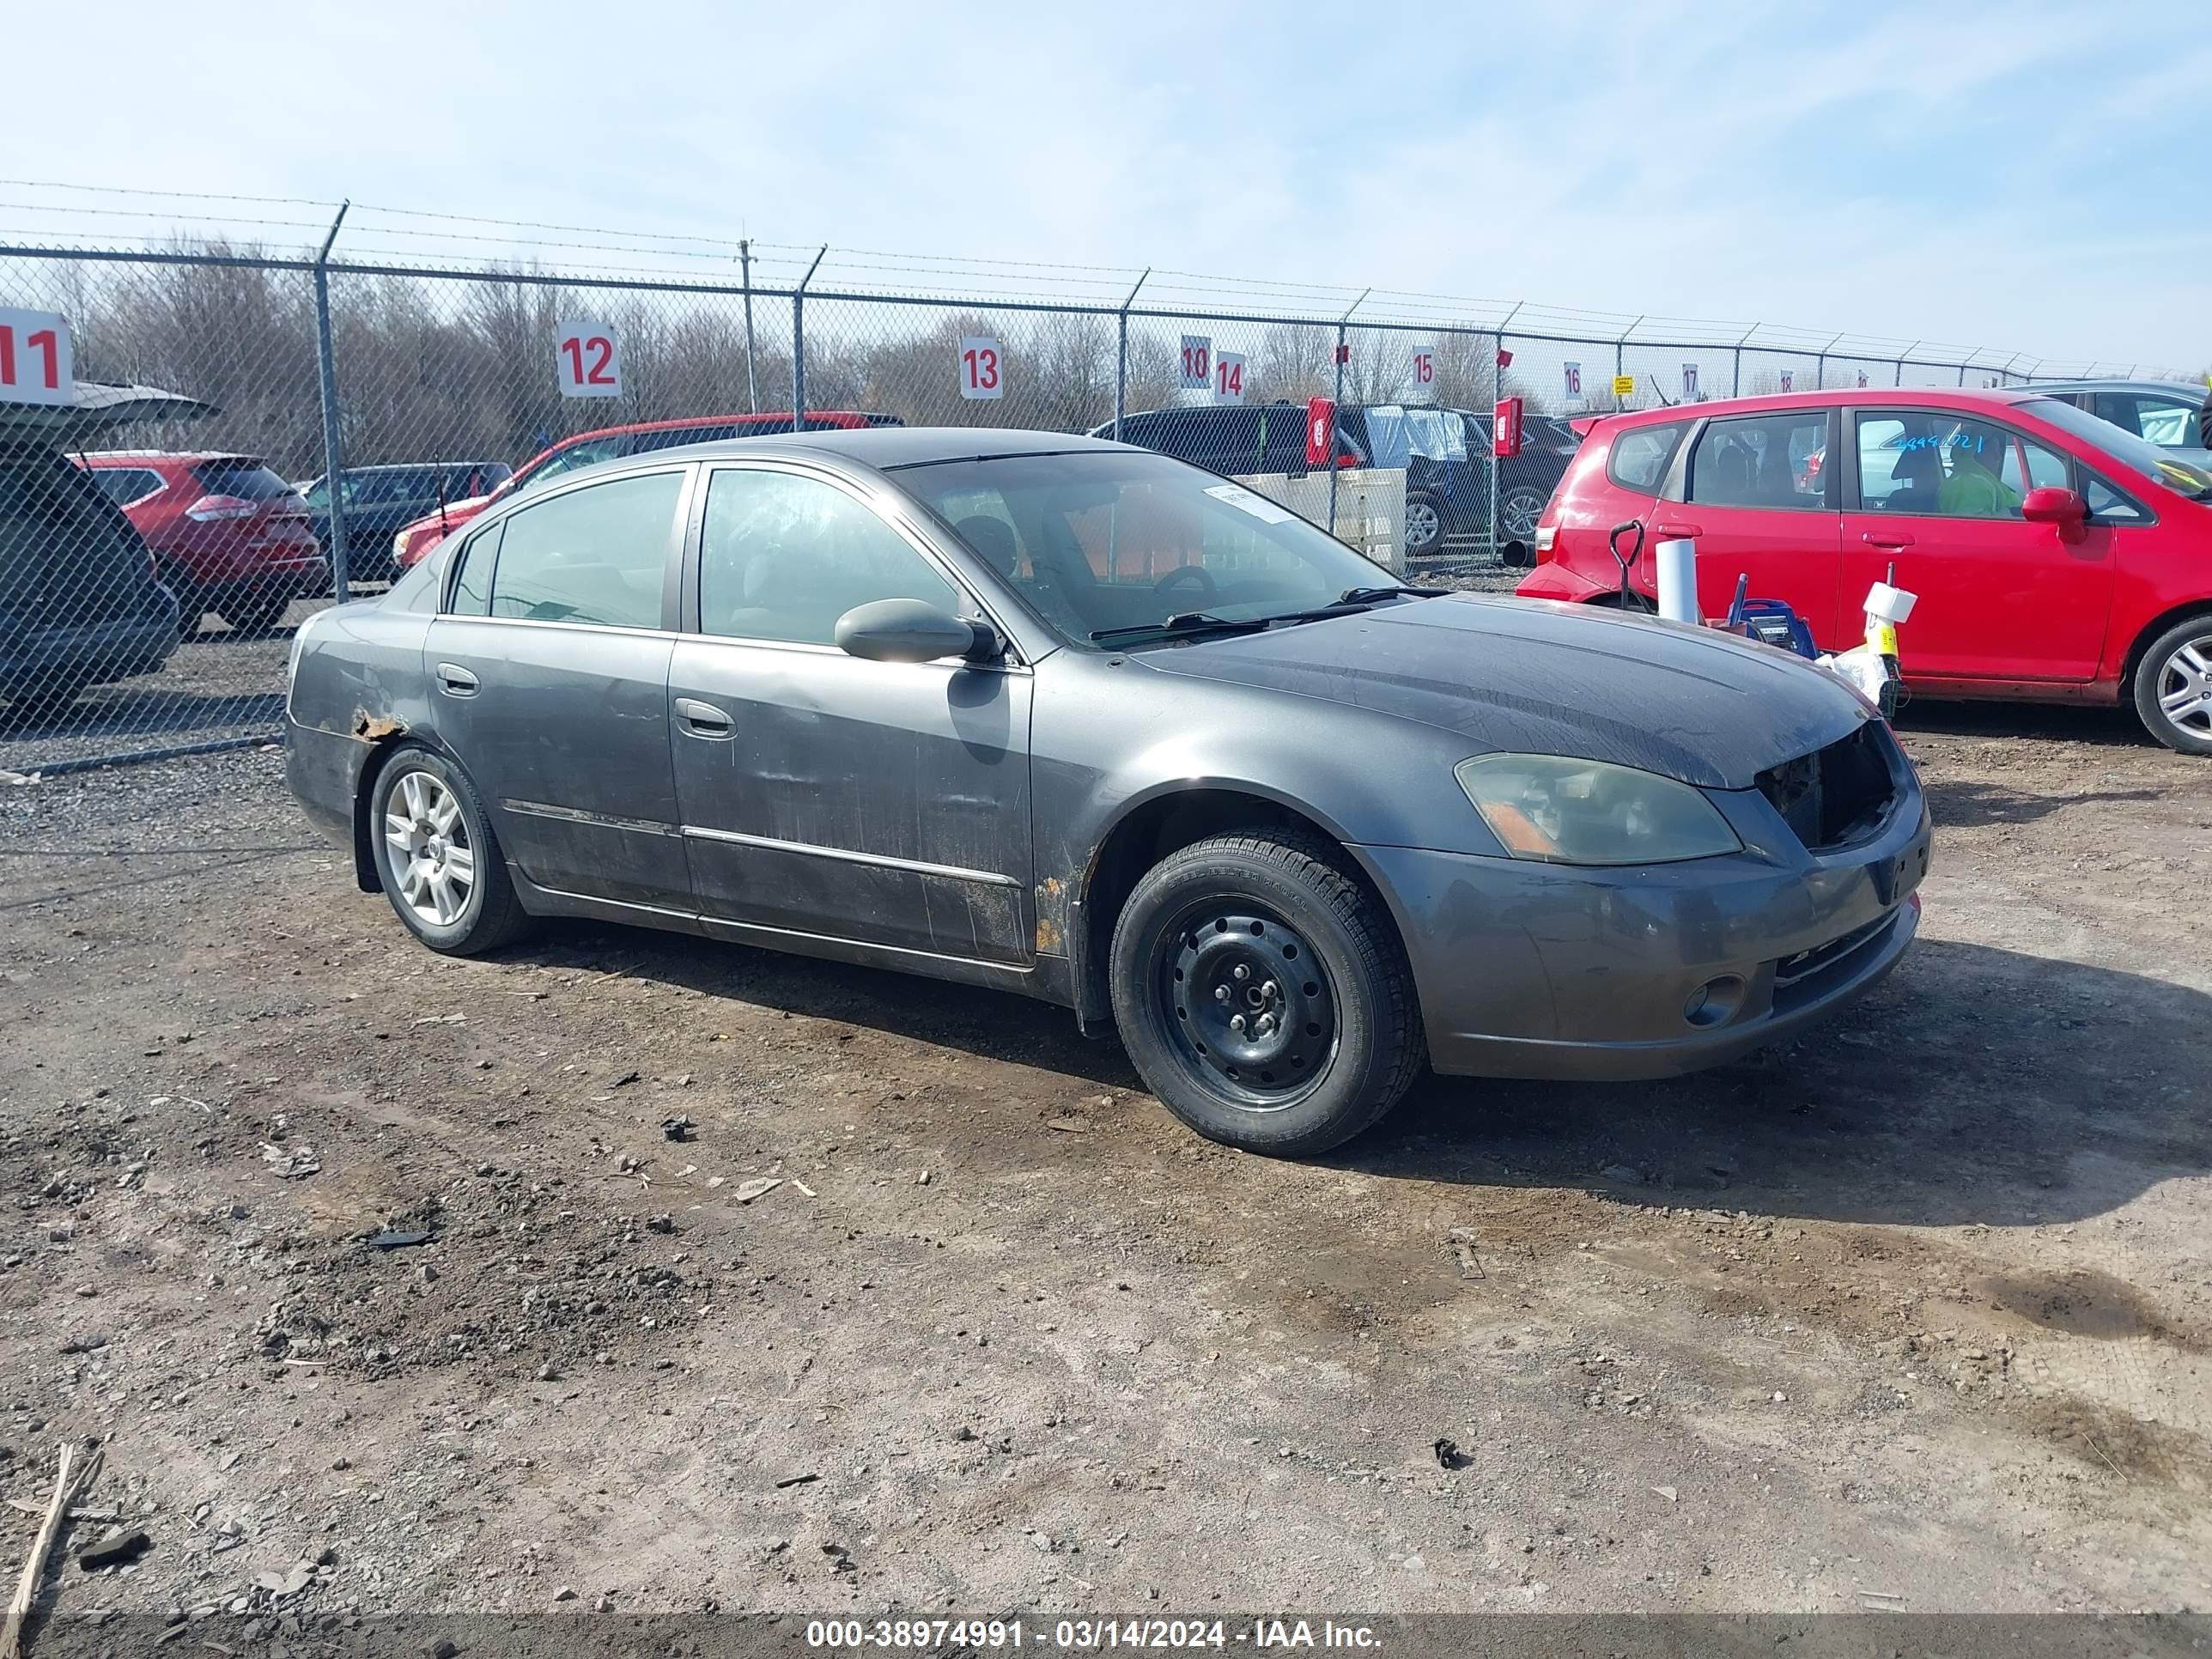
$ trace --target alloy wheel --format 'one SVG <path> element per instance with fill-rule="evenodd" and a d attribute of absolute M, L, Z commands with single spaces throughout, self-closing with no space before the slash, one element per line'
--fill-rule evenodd
<path fill-rule="evenodd" d="M 2160 674 L 2156 695 L 2160 712 L 2176 729 L 2197 738 L 2212 737 L 2212 633 L 2185 641 L 2168 655 Z"/>
<path fill-rule="evenodd" d="M 463 915 L 476 883 L 475 854 L 459 799 L 443 781 L 426 770 L 404 772 L 387 797 L 385 827 L 387 852 L 401 900 L 418 920 L 434 927 L 451 927 Z"/>
<path fill-rule="evenodd" d="M 1404 543 L 1410 549 L 1427 549 L 1440 538 L 1441 528 L 1439 515 L 1432 504 L 1423 500 L 1407 502 L 1403 514 Z"/>
<path fill-rule="evenodd" d="M 1501 525 L 1506 534 L 1517 539 L 1527 540 L 1534 537 L 1545 505 L 1545 498 L 1531 489 L 1519 489 L 1508 493 L 1501 505 Z"/>

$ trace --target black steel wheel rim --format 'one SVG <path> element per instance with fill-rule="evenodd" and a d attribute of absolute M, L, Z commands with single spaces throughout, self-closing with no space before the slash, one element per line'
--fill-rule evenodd
<path fill-rule="evenodd" d="M 1263 1112 L 1284 1109 L 1311 1094 L 1328 1071 L 1339 1042 L 1336 1000 L 1328 969 L 1305 939 L 1271 908 L 1238 897 L 1193 905 L 1160 934 L 1153 956 L 1154 988 L 1170 1049 L 1182 1071 L 1209 1094 L 1238 1109 Z"/>

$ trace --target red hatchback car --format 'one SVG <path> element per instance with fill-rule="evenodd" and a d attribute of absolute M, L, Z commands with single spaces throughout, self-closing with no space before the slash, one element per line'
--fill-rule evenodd
<path fill-rule="evenodd" d="M 159 578 L 177 596 L 185 637 L 196 634 L 204 612 L 216 612 L 236 630 L 258 631 L 277 623 L 295 598 L 326 592 L 331 576 L 300 495 L 258 457 L 236 453 L 118 451 L 88 453 L 76 457 L 110 499 L 117 503 L 151 550 Z"/>
<path fill-rule="evenodd" d="M 750 436 L 787 434 L 793 431 L 791 414 L 763 412 L 641 422 L 581 433 L 562 440 L 536 454 L 490 494 L 454 501 L 402 527 L 394 537 L 391 553 L 396 568 L 403 571 L 417 562 L 449 534 L 474 518 L 493 502 L 540 484 L 567 471 L 599 462 L 690 443 Z M 809 410 L 805 418 L 809 429 L 852 429 L 904 424 L 897 416 L 880 414 Z"/>
<path fill-rule="evenodd" d="M 2031 392 L 1860 389 L 1745 398 L 1596 418 L 1539 524 L 1533 568 L 1516 591 L 1523 597 L 1618 605 L 1623 574 L 1608 540 L 1614 529 L 1636 520 L 1649 547 L 1671 537 L 1697 540 L 1700 611 L 1721 616 L 1745 573 L 1752 596 L 1788 601 L 1826 650 L 1848 648 L 1863 636 L 1859 602 L 1873 582 L 1889 577 L 1919 597 L 1901 640 L 1907 684 L 1926 696 L 2134 704 L 2152 735 L 2182 752 L 2212 755 L 2212 476 L 2072 404 Z M 1631 604 L 1653 601 L 1656 561 L 1645 556 L 1630 566 Z"/>

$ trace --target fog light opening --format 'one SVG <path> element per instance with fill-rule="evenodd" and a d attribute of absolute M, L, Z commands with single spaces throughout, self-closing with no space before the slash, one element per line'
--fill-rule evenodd
<path fill-rule="evenodd" d="M 1706 1028 L 1721 1024 L 1733 1018 L 1741 1006 L 1746 982 L 1735 975 L 1723 975 L 1707 981 L 1690 993 L 1683 1006 L 1683 1018 L 1692 1027 Z"/>

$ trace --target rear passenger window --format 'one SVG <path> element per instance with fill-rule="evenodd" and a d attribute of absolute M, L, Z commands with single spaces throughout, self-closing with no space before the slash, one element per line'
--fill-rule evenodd
<path fill-rule="evenodd" d="M 1687 423 L 1674 422 L 1635 428 L 1619 435 L 1610 446 L 1606 464 L 1607 475 L 1615 484 L 1643 493 L 1655 493 L 1665 476 Z"/>
<path fill-rule="evenodd" d="M 501 526 L 495 523 L 471 537 L 457 552 L 448 612 L 459 616 L 487 616 L 490 586 Z"/>
<path fill-rule="evenodd" d="M 489 611 L 494 617 L 653 629 L 661 626 L 663 587 L 684 474 L 672 471 L 589 485 L 513 514 L 504 520 Z"/>
<path fill-rule="evenodd" d="M 1825 483 L 1828 417 L 1825 409 L 1711 421 L 1699 438 L 1691 459 L 1686 500 L 1701 504 L 1759 508 L 1819 510 L 1826 507 Z"/>

